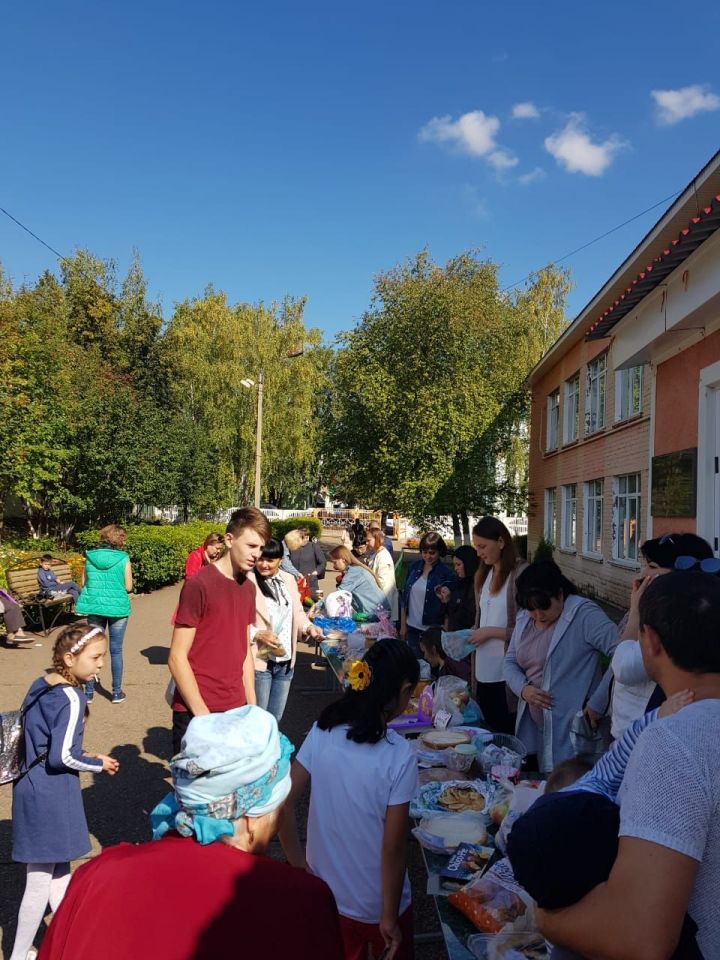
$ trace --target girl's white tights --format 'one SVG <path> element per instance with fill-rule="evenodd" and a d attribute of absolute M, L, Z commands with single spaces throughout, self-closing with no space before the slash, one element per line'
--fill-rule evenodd
<path fill-rule="evenodd" d="M 44 916 L 48 903 L 52 912 L 56 911 L 65 893 L 71 877 L 69 863 L 27 863 L 26 885 L 19 911 L 15 940 L 10 960 L 26 960 L 27 953 L 33 945 L 35 936 Z"/>

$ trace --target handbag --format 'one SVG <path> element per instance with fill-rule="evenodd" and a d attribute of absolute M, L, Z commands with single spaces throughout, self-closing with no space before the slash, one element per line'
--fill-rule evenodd
<path fill-rule="evenodd" d="M 0 713 L 0 785 L 19 780 L 33 767 L 47 758 L 47 751 L 39 754 L 27 768 L 23 769 L 25 757 L 24 744 L 24 717 L 28 710 L 53 688 L 51 686 L 41 691 L 25 708 Z"/>

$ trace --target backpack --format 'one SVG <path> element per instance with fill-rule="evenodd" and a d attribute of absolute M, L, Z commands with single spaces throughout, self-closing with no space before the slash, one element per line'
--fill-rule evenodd
<path fill-rule="evenodd" d="M 47 750 L 39 755 L 28 768 L 23 769 L 25 760 L 24 739 L 24 717 L 28 710 L 38 702 L 53 687 L 48 687 L 47 691 L 43 690 L 24 708 L 12 711 L 0 712 L 0 785 L 19 780 L 34 766 L 47 758 Z"/>

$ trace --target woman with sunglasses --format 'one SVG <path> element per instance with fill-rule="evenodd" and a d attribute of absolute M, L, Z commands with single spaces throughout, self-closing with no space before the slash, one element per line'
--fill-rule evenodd
<path fill-rule="evenodd" d="M 593 697 L 602 677 L 601 656 L 610 657 L 619 643 L 618 630 L 596 603 L 577 595 L 576 589 L 552 560 L 530 564 L 516 579 L 517 603 L 520 610 L 504 662 L 504 679 L 520 700 L 517 716 L 516 734 L 526 746 L 529 754 L 537 756 L 538 770 L 545 772 L 574 755 L 570 734 L 573 718 L 587 703 L 601 711 Z"/>
<path fill-rule="evenodd" d="M 420 559 L 414 562 L 409 568 L 401 600 L 400 619 L 400 638 L 406 640 L 417 658 L 421 660 L 420 639 L 425 630 L 434 626 L 442 626 L 445 614 L 445 606 L 435 589 L 452 581 L 452 571 L 441 561 L 447 552 L 446 544 L 439 534 L 431 531 L 423 535 L 419 545 Z"/>
<path fill-rule="evenodd" d="M 669 573 L 674 569 L 691 569 L 698 564 L 716 568 L 705 572 L 719 572 L 720 560 L 714 557 L 710 544 L 699 536 L 689 533 L 670 533 L 647 541 L 639 548 L 645 563 L 639 577 L 634 580 L 629 611 L 619 625 L 621 641 L 612 659 L 612 711 L 611 732 L 613 739 L 618 739 L 632 722 L 646 712 L 650 700 L 655 708 L 664 700 L 664 694 L 649 677 L 644 666 L 639 643 L 639 601 L 647 586 L 655 577 Z M 589 719 L 594 723 L 599 718 L 591 712 Z"/>

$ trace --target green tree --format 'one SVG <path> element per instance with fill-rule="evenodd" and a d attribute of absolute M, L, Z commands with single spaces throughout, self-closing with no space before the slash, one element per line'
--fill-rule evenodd
<path fill-rule="evenodd" d="M 550 269 L 541 272 L 519 295 L 510 298 L 499 291 L 496 265 L 471 252 L 452 259 L 442 268 L 424 250 L 413 260 L 378 276 L 371 307 L 355 330 L 342 336 L 331 369 L 334 401 L 324 443 L 327 472 L 349 499 L 375 507 L 397 509 L 418 519 L 490 508 L 502 496 L 511 500 L 521 487 L 497 476 L 498 457 L 506 459 L 512 482 L 524 471 L 521 424 L 526 412 L 523 383 L 530 369 L 560 329 L 568 281 L 565 273 Z M 541 321 L 546 332 L 537 332 Z"/>

